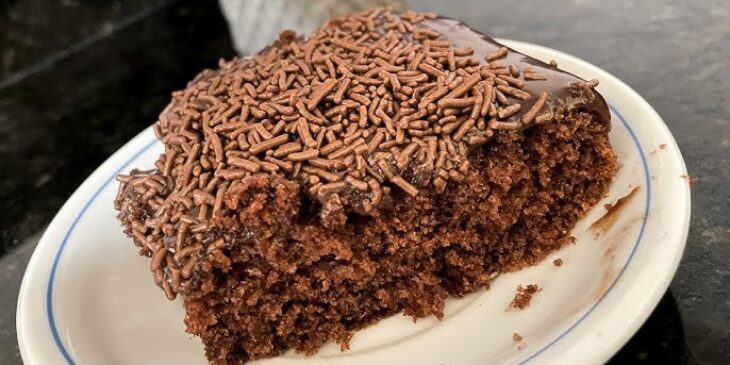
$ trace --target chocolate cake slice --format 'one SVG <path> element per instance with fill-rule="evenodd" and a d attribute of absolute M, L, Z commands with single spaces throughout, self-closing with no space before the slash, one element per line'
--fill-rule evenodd
<path fill-rule="evenodd" d="M 153 127 L 166 148 L 154 170 L 119 176 L 120 186 L 115 205 L 125 231 L 149 260 L 154 280 L 170 300 L 182 295 L 188 332 L 201 337 L 212 364 L 240 364 L 293 349 L 311 354 L 328 341 L 338 342 L 344 350 L 355 330 L 394 314 L 442 317 L 445 298 L 462 296 L 486 286 L 497 274 L 535 264 L 568 241 L 574 224 L 604 195 L 618 164 L 609 143 L 610 117 L 605 101 L 594 89 L 598 82 L 584 80 L 508 48 L 454 20 L 426 14 L 375 9 L 366 13 L 334 19 L 305 39 L 284 31 L 276 42 L 254 57 L 220 62 L 219 69 L 202 71 L 184 90 L 177 91 Z"/>

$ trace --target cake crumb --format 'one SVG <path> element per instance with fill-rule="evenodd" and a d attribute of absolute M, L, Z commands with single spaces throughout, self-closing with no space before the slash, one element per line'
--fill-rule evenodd
<path fill-rule="evenodd" d="M 553 263 L 554 266 L 558 267 L 562 266 L 563 262 L 564 261 L 560 258 L 558 258 L 554 260 Z"/>
<path fill-rule="evenodd" d="M 570 235 L 564 237 L 560 240 L 560 244 L 561 246 L 563 245 L 574 244 L 578 241 L 577 240 L 574 236 Z"/>
<path fill-rule="evenodd" d="M 518 309 L 521 310 L 529 306 L 531 301 L 534 294 L 541 289 L 535 284 L 530 284 L 526 286 L 519 285 L 516 293 L 511 303 L 510 304 L 510 308 Z"/>
<path fill-rule="evenodd" d="M 694 186 L 697 180 L 698 179 L 687 174 L 684 175 L 680 175 L 680 177 L 688 181 L 688 182 L 690 186 Z"/>
<path fill-rule="evenodd" d="M 659 148 L 663 150 L 665 150 L 667 146 L 667 144 L 665 143 L 663 143 L 659 145 Z"/>
<path fill-rule="evenodd" d="M 517 343 L 522 341 L 523 337 L 518 333 L 514 331 L 512 337 L 513 341 Z"/>

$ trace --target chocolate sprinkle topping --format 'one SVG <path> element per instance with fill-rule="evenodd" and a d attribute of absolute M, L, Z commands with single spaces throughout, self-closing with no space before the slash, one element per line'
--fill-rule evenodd
<path fill-rule="evenodd" d="M 466 160 L 465 153 L 487 142 L 498 129 L 517 129 L 530 124 L 545 107 L 548 95 L 542 92 L 539 97 L 521 89 L 532 79 L 539 79 L 534 72 L 522 72 L 518 64 L 504 65 L 493 63 L 509 55 L 509 48 L 501 47 L 484 57 L 491 64 L 480 64 L 472 49 L 452 47 L 437 31 L 421 26 L 424 16 L 410 12 L 397 14 L 381 8 L 368 13 L 334 20 L 304 41 L 283 33 L 276 45 L 252 58 L 222 62 L 220 72 L 203 74 L 183 92 L 175 93 L 171 105 L 160 117 L 159 128 L 166 141 L 165 167 L 183 183 L 197 165 L 223 180 L 236 180 L 262 170 L 300 179 L 309 185 L 312 167 L 325 170 L 332 183 L 350 178 L 362 181 L 356 194 L 348 193 L 349 185 L 336 189 L 325 186 L 315 189 L 314 197 L 324 204 L 335 194 L 341 194 L 347 209 L 369 214 L 375 206 L 373 189 L 363 189 L 371 180 L 386 176 L 385 183 L 402 189 L 410 195 L 417 195 L 423 189 L 442 190 L 449 182 L 458 181 L 457 171 Z M 521 118 L 517 114 L 525 107 L 517 102 L 538 99 Z M 344 161 L 356 156 L 367 164 L 367 169 Z M 435 168 L 437 156 L 442 156 L 451 163 Z M 430 150 L 423 140 L 436 138 L 435 150 Z M 517 78 L 521 73 L 527 75 L 524 80 Z M 302 163 L 297 170 L 291 163 Z M 444 181 L 435 184 L 437 175 Z"/>

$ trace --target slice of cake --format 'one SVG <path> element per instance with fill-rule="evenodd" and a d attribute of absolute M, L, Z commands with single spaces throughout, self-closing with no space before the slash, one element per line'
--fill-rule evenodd
<path fill-rule="evenodd" d="M 293 349 L 311 354 L 329 340 L 346 347 L 355 330 L 397 313 L 417 317 L 442 316 L 445 298 L 462 296 L 486 286 L 497 274 L 534 264 L 567 242 L 575 222 L 603 196 L 616 170 L 616 158 L 609 143 L 610 116 L 604 99 L 593 90 L 598 81 L 586 81 L 508 48 L 454 20 L 423 14 L 375 9 L 363 14 L 333 19 L 306 39 L 285 31 L 276 42 L 254 57 L 221 62 L 219 69 L 202 71 L 184 90 L 176 91 L 154 127 L 166 150 L 156 162 L 156 170 L 119 176 L 120 188 L 115 204 L 125 231 L 149 260 L 154 280 L 170 300 L 182 295 L 188 332 L 201 337 L 211 364 L 240 364 Z"/>

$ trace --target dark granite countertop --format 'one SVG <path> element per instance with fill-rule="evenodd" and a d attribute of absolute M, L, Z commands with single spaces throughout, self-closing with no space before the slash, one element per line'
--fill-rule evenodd
<path fill-rule="evenodd" d="M 190 0 L 123 0 L 111 2 L 31 0 L 0 0 L 0 203 L 0 306 L 11 309 L 0 313 L 0 364 L 20 364 L 15 331 L 15 309 L 21 277 L 38 238 L 62 204 L 91 171 L 139 131 L 152 123 L 174 89 L 179 89 L 202 68 L 215 66 L 219 57 L 231 57 L 234 53 L 226 24 L 215 2 Z M 610 362 L 617 364 L 730 364 L 730 98 L 730 4 L 725 0 L 709 0 L 699 4 L 681 0 L 612 1 L 609 5 L 597 1 L 539 0 L 527 2 L 410 0 L 411 9 L 433 11 L 462 20 L 487 34 L 540 44 L 568 52 L 604 68 L 632 86 L 652 104 L 671 129 L 681 149 L 691 175 L 698 180 L 693 187 L 692 222 L 684 258 L 668 292 L 644 326 Z"/>

